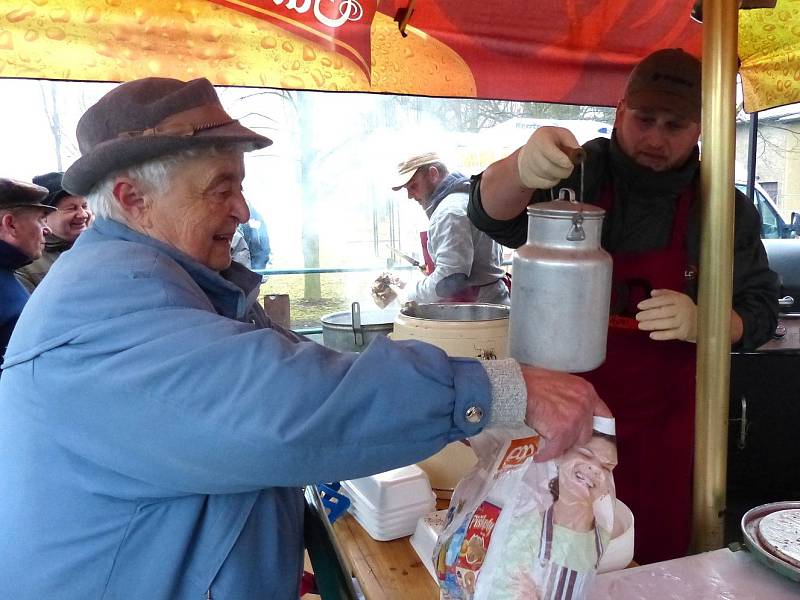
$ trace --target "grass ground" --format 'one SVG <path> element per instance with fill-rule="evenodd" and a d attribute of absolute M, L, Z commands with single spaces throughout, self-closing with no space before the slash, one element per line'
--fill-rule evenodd
<path fill-rule="evenodd" d="M 289 294 L 290 300 L 291 329 L 321 327 L 320 317 L 330 313 L 349 310 L 352 300 L 367 301 L 365 308 L 373 303 L 369 299 L 369 289 L 372 282 L 379 273 L 331 273 L 320 275 L 321 293 L 319 298 L 306 298 L 304 290 L 304 275 L 284 275 L 270 276 L 261 286 L 260 295 L 263 304 L 263 296 L 270 294 Z"/>

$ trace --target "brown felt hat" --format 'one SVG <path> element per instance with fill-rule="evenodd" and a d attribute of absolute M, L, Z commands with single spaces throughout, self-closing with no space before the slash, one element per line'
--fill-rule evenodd
<path fill-rule="evenodd" d="M 62 185 L 71 194 L 85 196 L 101 180 L 110 173 L 160 157 L 192 148 L 222 144 L 250 144 L 249 151 L 271 145 L 271 140 L 245 127 L 228 115 L 223 108 L 212 84 L 203 78 L 187 82 L 165 78 L 145 78 L 122 84 L 105 95 L 84 113 L 77 126 L 77 139 L 82 156 L 64 173 Z"/>
<path fill-rule="evenodd" d="M 656 51 L 644 58 L 632 71 L 627 83 L 625 95 L 625 104 L 634 109 L 644 108 L 663 109 L 689 118 L 695 122 L 700 122 L 701 114 L 701 63 L 696 57 L 678 48 L 670 48 Z"/>
<path fill-rule="evenodd" d="M 32 183 L 5 178 L 0 178 L 0 209 L 23 208 L 33 208 L 42 209 L 48 212 L 56 210 L 54 207 L 41 203 L 48 197 L 48 189 Z"/>

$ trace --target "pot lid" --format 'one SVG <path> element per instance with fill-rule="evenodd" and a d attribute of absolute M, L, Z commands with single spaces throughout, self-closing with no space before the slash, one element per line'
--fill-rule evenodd
<path fill-rule="evenodd" d="M 581 213 L 585 219 L 598 219 L 604 216 L 605 210 L 595 205 L 578 202 L 572 202 L 561 200 L 554 200 L 556 201 L 543 202 L 530 205 L 527 209 L 528 215 L 532 216 L 536 216 L 560 218 L 572 218 L 576 213 Z"/>

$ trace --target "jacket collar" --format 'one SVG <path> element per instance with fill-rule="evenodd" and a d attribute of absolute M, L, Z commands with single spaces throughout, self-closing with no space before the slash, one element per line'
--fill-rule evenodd
<path fill-rule="evenodd" d="M 62 252 L 67 250 L 71 248 L 74 242 L 69 242 L 58 237 L 52 234 L 48 234 L 45 238 L 45 251 L 50 252 Z"/>
<path fill-rule="evenodd" d="M 437 207 L 444 198 L 453 193 L 469 193 L 469 179 L 460 173 L 454 172 L 447 175 L 440 183 L 434 191 L 424 209 L 429 219 Z"/>
<path fill-rule="evenodd" d="M 90 243 L 91 237 L 109 240 L 121 240 L 143 244 L 167 255 L 182 267 L 209 298 L 215 309 L 220 315 L 239 320 L 244 319 L 250 306 L 256 301 L 262 277 L 237 263 L 232 263 L 229 268 L 221 272 L 214 271 L 172 246 L 140 233 L 113 219 L 98 217 L 92 225 L 94 236 L 81 235 L 76 242 L 76 246 Z"/>
<path fill-rule="evenodd" d="M 17 269 L 29 264 L 34 261 L 30 257 L 22 252 L 16 247 L 4 241 L 0 240 L 0 268 L 11 270 Z"/>

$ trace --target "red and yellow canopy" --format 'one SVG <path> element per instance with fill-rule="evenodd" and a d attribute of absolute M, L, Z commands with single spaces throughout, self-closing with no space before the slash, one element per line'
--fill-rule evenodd
<path fill-rule="evenodd" d="M 688 17 L 694 0 L 540 0 L 534 3 L 512 0 L 227 0 L 5 0 L 0 17 L 0 76 L 119 82 L 145 76 L 165 76 L 186 79 L 203 76 L 223 85 L 513 99 L 584 104 L 615 105 L 632 65 L 653 49 L 680 46 L 700 56 L 701 26 Z M 740 52 L 748 110 L 756 110 L 800 100 L 800 0 L 780 0 L 776 9 L 741 11 Z M 404 36 L 394 18 L 413 5 Z"/>

